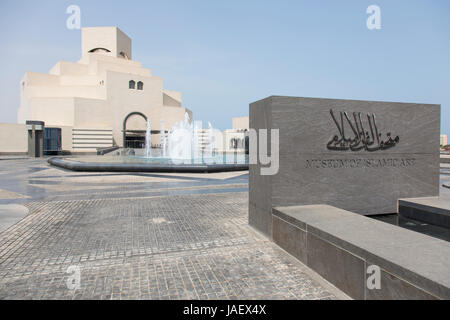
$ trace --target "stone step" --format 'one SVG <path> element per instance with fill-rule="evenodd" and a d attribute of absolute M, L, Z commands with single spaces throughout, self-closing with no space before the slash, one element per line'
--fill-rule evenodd
<path fill-rule="evenodd" d="M 273 226 L 272 231 L 273 241 L 352 298 L 362 300 L 445 299 L 450 299 L 450 280 L 449 276 L 450 264 L 450 243 L 422 234 L 362 216 L 358 214 L 327 205 L 311 205 L 307 206 L 274 207 L 272 211 Z M 381 287 L 374 289 L 368 285 L 370 267 L 377 267 L 381 271 L 377 275 Z"/>
<path fill-rule="evenodd" d="M 400 216 L 411 219 L 416 220 L 443 227 L 450 228 L 450 199 L 441 197 L 428 197 L 422 198 L 399 199 L 398 204 L 398 212 Z"/>

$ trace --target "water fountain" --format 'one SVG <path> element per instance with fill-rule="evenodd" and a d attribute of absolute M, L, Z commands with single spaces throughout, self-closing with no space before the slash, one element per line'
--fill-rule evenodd
<path fill-rule="evenodd" d="M 150 158 L 151 156 L 151 147 L 152 149 L 151 142 L 151 127 L 150 120 L 147 120 L 146 137 L 145 150 L 145 154 L 147 158 Z"/>
<path fill-rule="evenodd" d="M 51 164 L 68 169 L 80 171 L 134 172 L 183 172 L 198 173 L 232 171 L 241 171 L 248 170 L 248 158 L 243 154 L 238 158 L 231 158 L 226 156 L 226 154 L 216 154 L 215 149 L 215 132 L 211 123 L 208 123 L 208 128 L 204 130 L 201 121 L 193 122 L 186 112 L 184 120 L 176 124 L 171 128 L 166 137 L 164 121 L 161 122 L 161 148 L 159 154 L 156 150 L 152 153 L 151 134 L 151 124 L 149 120 L 147 122 L 145 148 L 144 153 L 140 155 L 104 156 L 100 158 L 96 158 L 91 162 L 84 162 L 55 158 L 48 160 Z"/>
<path fill-rule="evenodd" d="M 164 121 L 161 121 L 161 130 L 160 137 L 162 153 L 162 157 L 166 158 L 166 137 L 165 126 Z"/>
<path fill-rule="evenodd" d="M 193 129 L 194 127 L 190 120 L 189 116 L 186 112 L 184 121 L 177 124 L 173 127 L 169 134 L 168 141 L 169 141 L 168 152 L 169 158 L 176 161 L 193 159 L 193 145 L 196 143 L 193 143 L 194 130 Z"/>
<path fill-rule="evenodd" d="M 214 149 L 214 143 L 213 128 L 210 122 L 208 122 L 208 134 L 207 147 L 207 151 L 206 153 L 208 157 L 213 157 Z"/>

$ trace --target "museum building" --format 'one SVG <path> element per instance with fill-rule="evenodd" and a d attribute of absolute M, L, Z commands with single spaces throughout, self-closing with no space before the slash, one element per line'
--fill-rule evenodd
<path fill-rule="evenodd" d="M 163 89 L 163 78 L 152 75 L 151 70 L 142 67 L 141 63 L 132 60 L 132 40 L 117 27 L 93 27 L 91 28 L 82 28 L 82 46 L 81 59 L 77 62 L 59 61 L 47 74 L 32 72 L 26 72 L 21 81 L 20 106 L 18 112 L 18 125 L 9 125 L 0 136 L 12 131 L 16 139 L 20 139 L 11 152 L 18 152 L 22 145 L 26 150 L 27 141 L 26 121 L 41 121 L 45 123 L 45 128 L 53 128 L 59 131 L 62 149 L 74 153 L 93 152 L 100 148 L 113 146 L 139 148 L 145 144 L 145 133 L 148 119 L 152 129 L 152 144 L 157 145 L 160 141 L 161 121 L 168 130 L 177 122 L 183 121 L 186 113 L 193 119 L 192 112 L 182 106 L 182 93 Z"/>

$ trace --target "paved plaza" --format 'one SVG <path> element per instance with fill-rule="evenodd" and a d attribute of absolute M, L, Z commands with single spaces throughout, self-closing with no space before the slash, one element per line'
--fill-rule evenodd
<path fill-rule="evenodd" d="M 43 160 L 25 160 L 18 159 L 0 161 L 0 268 L 0 299 L 244 299 L 346 299 L 346 296 L 248 225 L 248 173 L 242 172 L 198 175 L 194 174 L 155 174 L 77 173 L 51 167 Z M 69 290 L 66 283 L 70 275 L 66 270 L 72 266 L 79 267 L 81 274 L 81 287 L 77 290 Z"/>

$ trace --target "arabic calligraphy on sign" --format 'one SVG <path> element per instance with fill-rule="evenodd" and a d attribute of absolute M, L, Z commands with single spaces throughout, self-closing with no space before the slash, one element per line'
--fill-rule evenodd
<path fill-rule="evenodd" d="M 333 110 L 330 110 L 332 118 L 337 128 L 338 132 L 327 145 L 327 149 L 335 151 L 356 151 L 365 150 L 371 152 L 382 150 L 386 150 L 394 147 L 398 144 L 400 140 L 399 136 L 393 137 L 389 131 L 383 139 L 383 134 L 378 129 L 375 114 L 367 114 L 367 121 L 363 121 L 363 117 L 361 112 L 353 112 L 353 119 L 350 118 L 347 112 L 340 112 L 339 118 L 337 118 Z M 351 130 L 350 132 L 346 132 L 345 127 L 347 123 Z"/>

